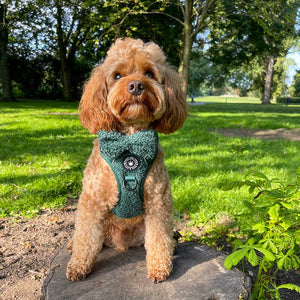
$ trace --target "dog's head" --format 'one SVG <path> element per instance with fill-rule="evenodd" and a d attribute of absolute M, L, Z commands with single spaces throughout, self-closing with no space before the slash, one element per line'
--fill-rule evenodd
<path fill-rule="evenodd" d="M 108 52 L 107 56 L 102 64 L 95 68 L 91 76 L 84 89 L 84 92 L 80 104 L 80 118 L 82 125 L 88 129 L 93 134 L 100 130 L 116 131 L 120 128 L 125 128 L 128 126 L 142 125 L 143 129 L 150 128 L 166 134 L 171 133 L 182 127 L 187 115 L 187 105 L 182 93 L 180 79 L 178 75 L 166 62 L 165 56 L 160 48 L 155 43 L 144 43 L 140 40 L 127 39 L 118 39 Z"/>

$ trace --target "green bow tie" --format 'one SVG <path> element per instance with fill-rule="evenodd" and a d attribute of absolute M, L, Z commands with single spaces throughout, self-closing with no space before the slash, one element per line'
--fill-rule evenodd
<path fill-rule="evenodd" d="M 158 136 L 155 130 L 143 130 L 138 132 L 131 135 L 123 135 L 118 132 L 102 131 L 98 131 L 97 133 L 99 141 L 100 150 L 106 157 L 114 159 L 127 152 L 137 155 L 144 158 L 144 159 L 151 160 L 155 158 L 157 153 L 158 141 Z"/>

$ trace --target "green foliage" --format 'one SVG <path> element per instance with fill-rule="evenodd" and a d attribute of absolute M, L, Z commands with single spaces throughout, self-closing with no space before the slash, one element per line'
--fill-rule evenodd
<path fill-rule="evenodd" d="M 19 85 L 26 97 L 61 98 L 63 93 L 73 96 L 64 98 L 79 99 L 83 82 L 87 79 L 92 68 L 103 59 L 110 45 L 118 37 L 131 37 L 156 42 L 162 47 L 170 63 L 176 66 L 182 61 L 184 53 L 190 51 L 183 51 L 183 28 L 192 27 L 189 36 L 196 54 L 199 50 L 200 57 L 196 58 L 192 57 L 191 66 L 190 86 L 193 91 L 199 91 L 199 85 L 220 87 L 224 82 L 231 87 L 239 90 L 241 96 L 246 95 L 251 84 L 253 89 L 262 89 L 263 69 L 266 55 L 269 50 L 276 56 L 283 56 L 294 33 L 295 1 L 254 1 L 250 3 L 242 1 L 195 1 L 161 0 L 157 1 L 145 0 L 141 1 L 123 0 L 98 1 L 94 0 L 63 0 L 59 1 L 49 0 L 6 1 L 8 8 L 6 25 L 9 31 L 8 53 L 11 79 Z M 283 88 L 284 67 L 278 58 L 275 66 L 273 80 L 273 92 L 277 95 Z M 203 56 L 204 44 L 210 44 L 210 60 Z M 245 70 L 251 59 L 251 68 Z M 188 67 L 188 60 L 183 64 Z M 186 25 L 182 26 L 185 18 Z"/>
<path fill-rule="evenodd" d="M 108 45 L 118 37 L 129 37 L 142 39 L 143 41 L 148 42 L 153 41 L 162 47 L 170 63 L 175 66 L 179 65 L 180 54 L 179 50 L 180 46 L 182 28 L 179 22 L 173 19 L 181 17 L 181 11 L 176 0 L 167 1 L 163 0 L 156 1 L 146 0 L 140 1 L 114 0 L 112 1 L 105 1 L 104 10 L 109 17 L 103 22 L 103 36 L 104 41 L 100 41 Z"/>
<path fill-rule="evenodd" d="M 300 97 L 290 97 L 290 102 L 288 103 L 300 104 Z M 277 103 L 286 103 L 287 101 L 287 97 L 277 97 L 276 100 Z"/>
<path fill-rule="evenodd" d="M 190 63 L 189 82 L 189 88 L 190 92 L 197 93 L 200 87 L 209 87 L 213 86 L 218 87 L 223 86 L 225 77 L 222 71 L 220 66 L 215 65 L 206 57 L 202 51 L 193 51 L 192 54 Z"/>
<path fill-rule="evenodd" d="M 214 61 L 224 61 L 225 70 L 229 70 L 233 66 L 239 66 L 241 63 L 249 61 L 258 56 L 262 58 L 271 53 L 276 56 L 285 55 L 290 45 L 288 39 L 296 34 L 294 26 L 296 21 L 297 9 L 297 4 L 295 0 L 291 1 L 279 1 L 275 0 L 269 1 L 261 1 L 257 0 L 249 2 L 224 0 L 219 2 L 218 12 L 219 17 L 214 19 L 210 24 L 210 36 L 212 40 L 212 45 L 209 51 Z M 263 19 L 260 14 L 263 14 Z"/>
<path fill-rule="evenodd" d="M 193 233 L 190 231 L 183 231 L 181 232 L 180 232 L 182 240 L 186 242 L 193 241 L 198 237 Z"/>
<path fill-rule="evenodd" d="M 74 100 L 79 100 L 81 95 L 83 83 L 88 78 L 93 67 L 104 58 L 109 47 L 118 37 L 127 37 L 140 38 L 146 41 L 153 41 L 162 46 L 171 64 L 178 65 L 179 61 L 179 48 L 181 32 L 180 24 L 172 18 L 161 13 L 179 17 L 180 10 L 175 1 L 129 1 L 121 0 L 115 1 L 71 0 L 55 1 L 51 0 L 41 1 L 8 1 L 8 15 L 9 39 L 8 50 L 9 54 L 10 78 L 19 85 L 27 98 L 44 98 L 61 99 L 68 90 Z"/>
<path fill-rule="evenodd" d="M 225 267 L 230 269 L 246 258 L 249 263 L 253 266 L 258 266 L 258 273 L 253 290 L 253 299 L 262 299 L 279 298 L 279 288 L 287 288 L 299 291 L 300 287 L 288 284 L 277 287 L 273 277 L 277 271 L 283 269 L 287 271 L 300 268 L 300 228 L 299 230 L 300 222 L 300 178 L 298 173 L 297 183 L 291 184 L 283 182 L 277 178 L 270 179 L 264 174 L 260 172 L 252 172 L 247 175 L 245 180 L 233 182 L 227 189 L 247 187 L 250 194 L 256 192 L 254 198 L 254 202 L 247 201 L 246 205 L 249 210 L 249 214 L 257 216 L 258 221 L 251 225 L 247 222 L 243 222 L 242 218 L 247 218 L 247 214 L 242 214 L 237 217 L 239 223 L 244 225 L 242 229 L 249 239 L 244 243 L 236 243 L 236 250 L 225 259 Z"/>
<path fill-rule="evenodd" d="M 293 43 L 296 37 L 296 32 L 295 28 L 298 5 L 297 1 L 255 1 L 247 2 L 241 1 L 237 2 L 225 0 L 219 2 L 219 17 L 213 19 L 209 26 L 210 30 L 209 36 L 211 40 L 211 46 L 208 50 L 210 57 L 214 62 L 222 67 L 224 73 L 229 74 L 234 69 L 242 70 L 248 76 L 244 76 L 251 82 L 251 89 L 259 91 L 261 98 L 267 88 L 266 85 L 266 74 L 272 71 L 271 95 L 279 95 L 285 88 L 284 79 L 285 81 L 286 66 L 284 63 L 287 52 Z M 268 69 L 269 62 L 271 57 L 275 58 L 275 63 L 274 68 Z"/>
<path fill-rule="evenodd" d="M 292 86 L 293 86 L 294 90 L 294 96 L 296 97 L 300 97 L 300 70 L 298 70 L 294 78 Z"/>
<path fill-rule="evenodd" d="M 208 245 L 212 247 L 220 248 L 224 247 L 220 241 L 224 240 L 224 237 L 227 237 L 227 242 L 229 242 L 230 238 L 233 237 L 233 232 L 232 228 L 233 220 L 230 216 L 225 213 L 218 213 L 213 219 L 206 223 L 203 229 L 204 234 L 202 235 L 200 239 L 201 243 Z"/>

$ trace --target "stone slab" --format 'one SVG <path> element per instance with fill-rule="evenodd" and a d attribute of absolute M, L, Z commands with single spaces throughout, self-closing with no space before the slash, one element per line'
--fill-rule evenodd
<path fill-rule="evenodd" d="M 51 272 L 44 282 L 43 291 L 43 299 L 54 300 L 92 300 L 96 299 L 115 300 L 136 300 L 140 299 L 155 300 L 181 299 L 216 300 L 250 299 L 250 279 L 238 270 L 227 270 L 223 265 L 225 257 L 222 253 L 212 248 L 194 243 L 179 244 L 173 260 L 173 270 L 169 278 L 164 282 L 155 284 L 151 280 L 146 278 L 146 271 L 145 252 L 144 248 L 132 248 L 123 254 L 109 248 L 104 248 L 98 257 L 92 273 L 83 281 L 71 282 L 65 277 L 65 271 L 70 255 L 66 249 L 59 251 L 51 264 Z"/>

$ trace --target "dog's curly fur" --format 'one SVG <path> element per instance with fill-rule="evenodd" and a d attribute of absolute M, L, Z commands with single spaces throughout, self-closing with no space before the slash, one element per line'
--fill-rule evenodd
<path fill-rule="evenodd" d="M 173 234 L 172 199 L 168 174 L 164 162 L 164 154 L 159 144 L 158 154 L 146 178 L 144 186 L 144 200 L 145 214 L 131 219 L 121 219 L 110 212 L 118 201 L 118 189 L 116 180 L 112 171 L 100 154 L 98 141 L 95 141 L 93 150 L 84 172 L 83 187 L 79 202 L 74 235 L 70 245 L 72 256 L 67 268 L 66 276 L 73 281 L 84 279 L 91 270 L 98 254 L 104 244 L 123 252 L 130 247 L 145 244 L 148 277 L 156 282 L 165 280 L 171 272 L 174 246 Z M 155 44 L 127 38 L 117 40 L 107 53 L 107 57 L 102 64 L 95 68 L 85 87 L 80 104 L 80 118 L 82 125 L 93 134 L 100 130 L 117 131 L 128 135 L 143 129 L 153 129 L 159 132 L 167 134 L 171 133 L 182 127 L 187 115 L 187 106 L 181 90 L 181 86 L 178 74 L 167 64 L 165 56 L 160 48 Z M 142 83 L 143 89 L 136 95 L 130 92 L 129 84 L 137 81 Z"/>

